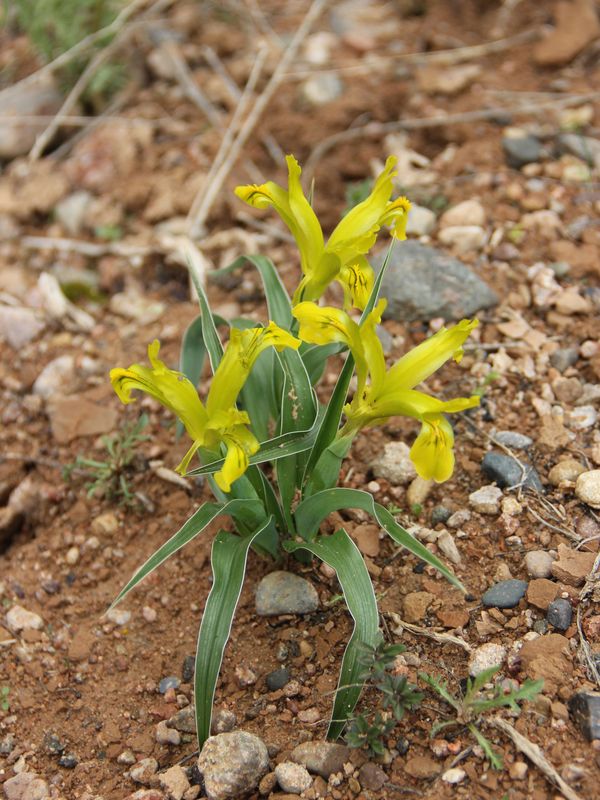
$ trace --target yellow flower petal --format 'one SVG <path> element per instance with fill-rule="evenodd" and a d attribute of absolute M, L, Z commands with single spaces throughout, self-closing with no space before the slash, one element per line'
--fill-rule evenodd
<path fill-rule="evenodd" d="M 444 328 L 404 355 L 389 371 L 386 383 L 389 391 L 412 388 L 425 380 L 452 357 L 457 363 L 461 360 L 463 353 L 462 346 L 472 330 L 478 325 L 478 321 L 465 319 L 449 329 Z"/>
<path fill-rule="evenodd" d="M 451 425 L 443 416 L 423 422 L 421 430 L 410 451 L 410 456 L 420 477 L 438 482 L 443 482 L 449 479 L 453 473 L 455 460 L 453 451 L 454 435 Z"/>
<path fill-rule="evenodd" d="M 395 200 L 388 203 L 385 211 L 379 221 L 379 225 L 387 225 L 391 226 L 391 233 L 393 237 L 402 240 L 406 240 L 406 229 L 408 218 L 408 214 L 411 207 L 410 201 L 405 197 L 400 197 Z"/>
<path fill-rule="evenodd" d="M 140 390 L 152 396 L 164 406 L 172 411 L 180 418 L 192 439 L 201 438 L 207 415 L 196 389 L 186 376 L 177 371 L 168 369 L 158 357 L 160 345 L 157 339 L 148 346 L 148 356 L 152 366 L 151 368 L 136 363 L 127 369 L 115 368 L 110 371 L 110 379 L 115 391 L 123 403 L 127 404 L 134 401 L 130 394 L 134 390 Z"/>
<path fill-rule="evenodd" d="M 228 409 L 233 406 L 258 356 L 268 347 L 274 347 L 279 351 L 287 346 L 297 350 L 301 341 L 270 321 L 267 326 L 242 330 L 232 327 L 229 341 L 218 367 L 212 380 L 207 399 L 207 411 L 212 418 L 215 412 L 221 409 Z"/>
<path fill-rule="evenodd" d="M 367 304 L 374 284 L 374 272 L 366 258 L 360 256 L 352 263 L 342 266 L 337 275 L 336 279 L 342 286 L 344 293 L 344 309 L 348 310 L 353 307 L 363 310 Z"/>
<path fill-rule="evenodd" d="M 229 492 L 232 483 L 244 474 L 249 465 L 249 457 L 259 450 L 259 443 L 252 433 L 242 424 L 231 428 L 223 433 L 222 439 L 227 448 L 227 452 L 223 468 L 214 475 L 215 483 L 225 492 Z"/>

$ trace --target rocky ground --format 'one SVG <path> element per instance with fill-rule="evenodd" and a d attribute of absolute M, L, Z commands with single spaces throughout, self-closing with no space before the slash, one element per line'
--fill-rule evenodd
<path fill-rule="evenodd" d="M 148 342 L 159 337 L 165 362 L 176 365 L 183 332 L 197 312 L 174 244 L 199 193 L 263 42 L 267 78 L 307 10 L 306 2 L 201 4 L 177 0 L 134 31 L 127 52 L 130 80 L 111 119 L 92 125 L 86 106 L 75 107 L 79 128 L 61 126 L 42 158 L 28 159 L 29 150 L 64 98 L 58 86 L 17 83 L 40 66 L 26 38 L 8 28 L 0 34 L 4 106 L 20 123 L 0 118 L 0 443 L 0 537 L 2 553 L 0 641 L 0 782 L 7 800 L 190 800 L 197 797 L 361 798 L 594 798 L 600 775 L 600 623 L 598 573 L 600 531 L 599 330 L 600 23 L 592 0 L 571 0 L 558 5 L 534 2 L 333 2 L 318 18 L 213 204 L 198 242 L 210 268 L 226 265 L 243 253 L 270 254 L 290 288 L 298 282 L 297 254 L 273 215 L 248 214 L 231 193 L 236 183 L 284 178 L 282 153 L 293 152 L 315 180 L 315 206 L 326 227 L 340 218 L 348 187 L 371 177 L 389 153 L 398 156 L 398 189 L 413 201 L 408 242 L 395 248 L 384 291 L 390 302 L 380 336 L 391 361 L 446 322 L 477 313 L 480 323 L 460 365 L 446 366 L 427 387 L 444 398 L 480 392 L 482 407 L 456 418 L 457 468 L 450 482 L 434 486 L 417 478 L 407 455 L 417 427 L 398 418 L 359 437 L 343 470 L 344 485 L 367 489 L 431 550 L 450 562 L 469 592 L 463 596 L 415 558 L 404 555 L 362 512 L 331 516 L 325 531 L 344 525 L 363 553 L 376 590 L 387 641 L 406 645 L 393 666 L 426 694 L 387 738 L 383 756 L 323 741 L 341 657 L 352 626 L 329 570 L 288 560 L 275 565 L 252 555 L 215 699 L 215 734 L 198 762 L 195 752 L 191 688 L 196 632 L 210 584 L 210 534 L 186 547 L 105 617 L 106 608 L 134 569 L 210 495 L 201 480 L 182 480 L 171 471 L 186 449 L 168 414 L 149 398 L 124 409 L 109 387 L 108 369 L 143 359 Z M 521 710 L 481 714 L 478 724 L 505 762 L 495 771 L 464 723 L 430 735 L 451 709 L 418 679 L 419 671 L 438 676 L 458 693 L 466 679 L 493 665 L 506 692 L 543 677 L 544 690 Z M 107 460 L 105 437 L 136 421 L 141 410 L 148 419 L 126 472 L 132 503 L 88 492 L 81 462 L 66 478 L 63 469 L 80 458 Z M 250 266 L 224 281 L 208 280 L 208 294 L 217 314 L 265 319 L 264 295 Z M 358 710 L 375 713 L 382 697 L 370 688 Z M 336 377 L 334 362 L 323 381 L 325 394 Z M 282 581 L 290 604 L 281 607 Z"/>

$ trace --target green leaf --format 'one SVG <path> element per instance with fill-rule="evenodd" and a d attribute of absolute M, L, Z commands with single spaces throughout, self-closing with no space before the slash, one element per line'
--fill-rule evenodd
<path fill-rule="evenodd" d="M 366 511 L 373 516 L 381 527 L 397 542 L 416 556 L 440 571 L 448 581 L 461 590 L 465 591 L 463 586 L 451 570 L 422 544 L 396 523 L 392 515 L 382 506 L 376 503 L 368 492 L 353 489 L 335 488 L 319 492 L 303 500 L 297 507 L 294 513 L 295 528 L 302 537 L 309 541 L 315 536 L 322 521 L 332 512 L 346 508 L 359 508 Z"/>
<path fill-rule="evenodd" d="M 331 536 L 326 537 L 320 536 L 308 544 L 289 541 L 284 543 L 285 549 L 292 552 L 300 548 L 307 549 L 335 570 L 345 598 L 346 603 L 354 621 L 354 630 L 344 655 L 332 713 L 332 717 L 327 736 L 334 740 L 340 736 L 350 715 L 354 709 L 362 690 L 363 666 L 361 659 L 365 647 L 375 648 L 380 639 L 378 610 L 372 583 L 363 558 L 356 546 L 345 530 L 340 529 Z"/>
<path fill-rule="evenodd" d="M 307 345 L 303 343 L 299 350 L 303 361 L 309 375 L 310 380 L 313 387 L 319 381 L 322 376 L 328 358 L 332 356 L 346 351 L 346 346 L 338 343 L 333 343 L 325 345 Z"/>
<path fill-rule="evenodd" d="M 315 443 L 306 463 L 304 482 L 309 479 L 312 471 L 324 450 L 333 442 L 339 428 L 343 409 L 346 402 L 348 391 L 354 368 L 354 359 L 349 352 L 346 361 L 338 378 L 324 417 Z M 378 296 L 383 278 L 390 260 L 394 240 L 392 239 L 387 255 L 377 276 L 367 304 L 361 316 L 361 324 L 374 306 Z"/>
<path fill-rule="evenodd" d="M 195 711 L 198 742 L 200 751 L 210 732 L 210 728 L 213 700 L 224 651 L 230 632 L 234 614 L 240 595 L 245 574 L 248 551 L 253 542 L 264 534 L 268 528 L 273 527 L 273 519 L 269 518 L 258 530 L 248 536 L 240 537 L 226 531 L 220 530 L 215 537 L 212 548 L 211 561 L 213 576 L 213 584 L 206 603 L 198 636 L 195 666 Z"/>
<path fill-rule="evenodd" d="M 291 312 L 291 302 L 288 294 L 271 260 L 261 255 L 239 257 L 226 267 L 211 273 L 216 276 L 225 274 L 241 267 L 248 261 L 257 269 L 261 276 L 264 288 L 270 319 L 283 328 L 288 331 L 292 329 L 293 319 Z"/>
<path fill-rule="evenodd" d="M 303 492 L 303 497 L 308 497 L 320 491 L 334 487 L 337 483 L 342 463 L 349 451 L 354 439 L 354 434 L 335 439 L 321 454 L 309 477 Z"/>
<path fill-rule="evenodd" d="M 172 555 L 201 533 L 215 518 L 221 515 L 228 515 L 236 519 L 253 529 L 264 522 L 265 516 L 264 506 L 260 501 L 247 499 L 233 499 L 225 503 L 204 503 L 184 524 L 173 536 L 151 555 L 143 565 L 137 570 L 129 581 L 119 593 L 109 608 L 112 609 L 139 583 Z"/>
<path fill-rule="evenodd" d="M 189 272 L 195 287 L 198 296 L 201 313 L 201 328 L 204 343 L 208 353 L 213 375 L 216 370 L 223 354 L 223 347 L 217 332 L 216 325 L 212 315 L 206 294 L 202 285 L 197 279 L 194 269 L 190 269 Z"/>
<path fill-rule="evenodd" d="M 312 427 L 317 415 L 317 406 L 313 388 L 299 353 L 289 348 L 277 354 L 285 376 L 281 403 L 280 434 L 296 431 L 306 430 Z M 293 521 L 290 511 L 296 490 L 300 485 L 304 471 L 305 457 L 300 453 L 277 460 L 276 466 L 278 487 L 280 492 L 281 504 L 289 526 L 289 534 L 293 533 Z"/>

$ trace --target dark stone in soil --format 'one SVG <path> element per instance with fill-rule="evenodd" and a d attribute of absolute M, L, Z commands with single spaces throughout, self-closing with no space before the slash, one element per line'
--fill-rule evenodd
<path fill-rule="evenodd" d="M 549 603 L 547 611 L 546 618 L 549 624 L 553 625 L 555 629 L 562 631 L 567 630 L 571 624 L 573 613 L 570 602 L 567 599 L 559 598 Z"/>
<path fill-rule="evenodd" d="M 541 493 L 544 491 L 540 478 L 533 466 L 524 463 L 524 474 L 520 465 L 510 456 L 494 452 L 487 452 L 482 462 L 482 471 L 488 479 L 495 482 L 501 488 L 511 488 L 521 484 L 525 487 L 530 488 Z"/>
<path fill-rule="evenodd" d="M 290 680 L 290 674 L 288 668 L 283 667 L 270 672 L 266 677 L 266 685 L 270 691 L 276 691 L 283 688 Z"/>
<path fill-rule="evenodd" d="M 452 513 L 449 509 L 441 505 L 433 507 L 431 514 L 431 521 L 432 527 L 439 523 L 445 524 L 450 517 Z"/>
<path fill-rule="evenodd" d="M 165 694 L 169 689 L 177 689 L 180 685 L 181 682 L 177 676 L 168 676 L 160 680 L 158 688 L 161 694 Z"/>
<path fill-rule="evenodd" d="M 382 296 L 386 296 L 389 302 L 383 318 L 401 321 L 413 321 L 442 317 L 448 321 L 473 316 L 477 311 L 497 305 L 498 297 L 481 279 L 460 261 L 434 248 L 412 241 L 405 241 L 393 251 L 382 285 Z"/>
<path fill-rule="evenodd" d="M 537 619 L 533 624 L 533 628 L 534 632 L 539 633 L 537 634 L 543 635 L 547 633 L 549 629 L 548 623 L 546 619 Z"/>
<path fill-rule="evenodd" d="M 362 789 L 366 789 L 372 791 L 378 791 L 381 789 L 385 782 L 389 780 L 385 772 L 377 765 L 370 762 L 367 762 L 361 766 L 359 772 L 359 782 Z"/>
<path fill-rule="evenodd" d="M 77 758 L 74 755 L 68 754 L 62 756 L 59 760 L 58 764 L 62 767 L 68 769 L 74 769 L 79 763 Z"/>
<path fill-rule="evenodd" d="M 579 356 L 578 350 L 574 348 L 559 348 L 551 353 L 549 359 L 553 367 L 562 373 L 571 366 L 575 365 L 578 360 Z"/>
<path fill-rule="evenodd" d="M 568 702 L 569 713 L 574 723 L 579 727 L 586 739 L 590 741 L 596 739 L 600 739 L 600 692 L 580 692 L 572 696 Z"/>
<path fill-rule="evenodd" d="M 190 683 L 193 681 L 195 670 L 195 655 L 188 655 L 184 657 L 182 668 L 182 683 Z"/>
<path fill-rule="evenodd" d="M 512 608 L 516 607 L 525 594 L 528 584 L 525 580 L 509 579 L 498 583 L 489 588 L 484 594 L 482 598 L 482 602 L 485 607 L 508 608 Z"/>
<path fill-rule="evenodd" d="M 397 742 L 395 750 L 396 749 L 400 755 L 406 755 L 410 747 L 410 743 L 408 739 L 404 738 L 400 738 Z"/>
<path fill-rule="evenodd" d="M 43 746 L 46 752 L 51 755 L 58 755 L 62 754 L 66 747 L 66 744 L 62 742 L 56 734 L 49 732 L 45 734 L 43 741 Z"/>
<path fill-rule="evenodd" d="M 502 139 L 502 144 L 508 166 L 518 169 L 527 164 L 538 161 L 542 154 L 542 149 L 540 141 L 532 136 L 524 136 L 520 137 L 506 137 Z"/>
<path fill-rule="evenodd" d="M 514 449 L 521 450 L 529 448 L 533 444 L 533 440 L 529 437 L 521 433 L 510 431 L 498 431 L 495 435 L 495 439 L 507 447 Z"/>

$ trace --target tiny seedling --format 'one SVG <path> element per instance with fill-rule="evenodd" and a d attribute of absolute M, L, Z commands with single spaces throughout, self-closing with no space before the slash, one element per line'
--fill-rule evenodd
<path fill-rule="evenodd" d="M 418 706 L 424 695 L 407 681 L 407 677 L 393 674 L 392 670 L 397 656 L 406 650 L 403 645 L 388 645 L 382 640 L 374 647 L 364 647 L 359 660 L 364 669 L 362 680 L 380 693 L 382 711 L 377 710 L 374 714 L 359 714 L 350 721 L 346 733 L 346 741 L 349 747 L 356 748 L 366 747 L 372 755 L 382 755 L 385 750 L 384 740 L 393 730 L 403 717 L 405 712 Z"/>
<path fill-rule="evenodd" d="M 486 394 L 490 386 L 496 381 L 500 378 L 500 373 L 494 370 L 490 370 L 484 378 L 482 382 L 479 386 L 474 389 L 473 394 L 482 397 Z"/>
<path fill-rule="evenodd" d="M 506 692 L 501 685 L 495 684 L 489 691 L 486 686 L 501 668 L 492 667 L 467 680 L 465 693 L 461 696 L 452 694 L 446 682 L 435 676 L 419 672 L 419 678 L 436 692 L 455 712 L 455 717 L 433 725 L 431 732 L 432 738 L 443 729 L 452 726 L 465 726 L 483 750 L 492 767 L 496 769 L 502 769 L 503 765 L 501 756 L 495 752 L 491 744 L 478 727 L 482 724 L 482 718 L 487 712 L 507 708 L 517 713 L 521 710 L 518 704 L 520 701 L 533 700 L 543 687 L 543 680 L 532 681 L 528 679 L 517 689 Z"/>
<path fill-rule="evenodd" d="M 135 423 L 125 424 L 122 430 L 112 436 L 101 437 L 107 453 L 105 460 L 93 459 L 77 456 L 74 462 L 66 466 L 63 471 L 64 480 L 68 480 L 75 475 L 80 475 L 88 479 L 86 485 L 88 496 L 103 496 L 110 500 L 115 500 L 124 505 L 133 505 L 137 498 L 130 486 L 130 481 L 135 471 L 135 460 L 139 444 L 148 439 L 142 432 L 148 422 L 148 416 L 143 413 Z"/>
<path fill-rule="evenodd" d="M 10 686 L 5 685 L 0 688 L 0 706 L 1 710 L 5 712 L 9 711 L 10 707 L 10 702 L 9 698 L 10 692 Z"/>

